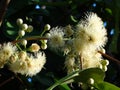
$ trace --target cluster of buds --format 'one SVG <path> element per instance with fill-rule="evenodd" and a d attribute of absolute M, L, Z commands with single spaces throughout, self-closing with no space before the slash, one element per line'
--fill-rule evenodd
<path fill-rule="evenodd" d="M 18 33 L 20 37 L 24 36 L 25 34 L 25 32 L 32 32 L 33 30 L 33 26 L 32 25 L 28 25 L 25 23 L 22 22 L 24 21 L 20 18 L 18 18 L 16 22 L 19 27 L 19 32 Z"/>
<path fill-rule="evenodd" d="M 25 37 L 25 33 L 29 33 L 33 31 L 33 26 L 31 25 L 29 25 L 25 23 L 22 22 L 24 21 L 20 18 L 19 17 L 16 21 L 17 25 L 19 26 L 18 37 L 17 36 L 16 40 L 22 38 L 24 39 L 21 40 L 21 44 L 26 48 L 27 43 L 28 43 L 26 39 L 23 38 L 24 35 Z M 36 43 L 31 44 L 31 46 L 27 49 L 31 52 L 36 52 L 40 50 L 41 49 L 45 50 L 47 47 L 47 40 L 40 40 L 41 44 L 40 46 Z M 47 24 L 44 26 L 44 29 L 40 35 L 38 36 L 41 38 L 42 38 L 44 33 L 46 33 L 46 31 L 49 31 L 51 27 L 49 26 L 51 25 Z M 34 38 L 34 37 L 33 36 L 33 38 Z"/>

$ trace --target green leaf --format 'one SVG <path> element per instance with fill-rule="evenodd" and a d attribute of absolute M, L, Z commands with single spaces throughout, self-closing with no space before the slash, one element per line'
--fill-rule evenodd
<path fill-rule="evenodd" d="M 6 30 L 7 34 L 12 35 L 16 34 L 16 32 L 12 30 L 7 30 L 7 32 Z"/>
<path fill-rule="evenodd" d="M 64 85 L 60 85 L 58 86 L 59 90 L 71 90 L 69 86 L 66 84 L 62 84 Z"/>
<path fill-rule="evenodd" d="M 101 69 L 97 68 L 90 68 L 82 71 L 78 70 L 74 72 L 73 72 L 59 80 L 57 82 L 47 89 L 48 90 L 52 90 L 56 87 L 60 85 L 67 84 L 74 82 L 78 82 L 87 83 L 87 80 L 88 82 L 89 78 L 93 78 L 96 83 L 100 82 L 104 80 L 105 74 Z"/>
<path fill-rule="evenodd" d="M 112 15 L 112 10 L 108 8 L 105 8 L 106 11 L 111 15 Z"/>
<path fill-rule="evenodd" d="M 14 26 L 9 22 L 6 23 L 7 27 L 12 28 L 14 28 Z"/>
<path fill-rule="evenodd" d="M 120 90 L 120 88 L 110 83 L 106 82 L 105 82 L 98 83 L 98 87 L 97 85 L 98 90 Z"/>
<path fill-rule="evenodd" d="M 51 86 L 47 89 L 45 90 L 52 90 L 56 87 L 60 85 L 62 85 L 74 82 L 74 79 L 73 78 L 79 75 L 79 70 L 78 70 L 76 71 L 75 71 L 66 76 L 61 79 L 57 81 Z"/>
<path fill-rule="evenodd" d="M 70 17 L 73 22 L 79 22 L 74 18 L 75 17 L 71 15 Z"/>
<path fill-rule="evenodd" d="M 80 75 L 76 77 L 75 76 L 75 80 L 74 78 L 75 82 L 80 82 L 85 83 L 90 79 L 88 78 L 93 78 L 96 83 L 99 82 L 103 81 L 105 76 L 105 74 L 101 69 L 97 68 L 91 68 L 84 70 L 78 74 Z"/>

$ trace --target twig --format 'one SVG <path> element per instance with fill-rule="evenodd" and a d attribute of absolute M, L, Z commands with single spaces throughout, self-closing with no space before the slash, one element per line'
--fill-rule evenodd
<path fill-rule="evenodd" d="M 6 12 L 8 5 L 10 1 L 11 0 L 1 0 L 0 3 L 0 26 L 1 26 L 3 18 Z"/>
<path fill-rule="evenodd" d="M 82 64 L 83 59 L 79 54 L 80 66 L 81 71 L 83 69 Z"/>
<path fill-rule="evenodd" d="M 33 38 L 35 37 L 30 37 L 28 38 L 23 38 L 26 40 L 47 40 L 49 38 L 43 38 L 37 37 Z M 21 40 L 15 40 L 11 42 L 14 44 L 15 44 L 22 41 L 24 39 L 19 39 Z"/>
<path fill-rule="evenodd" d="M 14 76 L 11 77 L 3 82 L 1 84 L 0 82 L 0 87 L 4 85 L 14 79 Z"/>
<path fill-rule="evenodd" d="M 101 54 L 103 54 L 101 55 L 107 58 L 120 64 L 120 60 L 114 58 L 100 51 L 97 51 Z"/>
<path fill-rule="evenodd" d="M 26 89 L 27 87 L 27 86 L 17 74 L 15 74 L 15 76 Z"/>

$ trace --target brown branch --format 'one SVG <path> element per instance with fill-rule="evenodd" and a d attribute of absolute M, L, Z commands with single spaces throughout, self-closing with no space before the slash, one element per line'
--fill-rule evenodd
<path fill-rule="evenodd" d="M 38 38 L 34 37 L 36 38 L 32 37 L 28 37 L 30 38 L 24 38 L 25 40 L 29 40 L 27 41 L 32 40 L 47 40 L 49 38 L 44 38 L 36 37 Z M 21 40 L 15 40 L 11 42 L 14 44 L 15 44 L 22 41 L 23 39 L 19 39 Z"/>
<path fill-rule="evenodd" d="M 109 59 L 110 60 L 117 62 L 119 64 L 120 64 L 120 60 L 114 58 L 100 51 L 98 51 L 101 55 Z"/>
<path fill-rule="evenodd" d="M 83 69 L 83 65 L 82 64 L 83 58 L 80 56 L 79 60 L 80 58 L 80 69 L 82 70 Z"/>
<path fill-rule="evenodd" d="M 12 77 L 11 77 L 3 82 L 1 84 L 0 82 L 0 87 L 4 85 L 14 79 L 13 75 Z"/>
<path fill-rule="evenodd" d="M 1 0 L 0 3 L 0 27 L 2 23 L 2 21 L 3 19 L 7 9 L 8 5 L 10 2 L 10 0 Z"/>
<path fill-rule="evenodd" d="M 27 87 L 27 86 L 17 74 L 15 74 L 15 76 L 26 89 Z"/>

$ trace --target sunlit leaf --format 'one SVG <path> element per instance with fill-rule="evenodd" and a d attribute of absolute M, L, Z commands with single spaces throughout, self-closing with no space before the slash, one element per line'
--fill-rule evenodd
<path fill-rule="evenodd" d="M 70 16 L 72 21 L 75 22 L 79 22 L 73 17 L 75 16 L 70 15 L 72 16 Z"/>
<path fill-rule="evenodd" d="M 92 78 L 96 81 L 94 82 L 100 82 L 104 80 L 105 74 L 101 69 L 97 68 L 90 68 L 85 70 L 84 70 L 78 74 L 80 75 L 76 77 L 75 78 L 75 82 L 81 82 L 85 83 L 90 79 L 88 78 Z"/>
<path fill-rule="evenodd" d="M 59 85 L 68 84 L 73 82 L 77 82 L 88 83 L 86 82 L 90 79 L 88 78 L 93 78 L 94 79 L 96 83 L 100 82 L 104 80 L 105 74 L 101 69 L 97 68 L 91 68 L 81 71 L 76 71 L 70 74 L 65 77 L 64 77 L 56 82 L 54 85 L 47 89 L 48 90 L 53 90 L 53 88 L 57 87 Z"/>
<path fill-rule="evenodd" d="M 62 84 L 64 85 L 60 85 L 58 86 L 59 90 L 71 90 L 69 86 L 66 84 Z"/>
<path fill-rule="evenodd" d="M 14 28 L 14 26 L 9 22 L 6 23 L 7 27 L 12 28 Z"/>
<path fill-rule="evenodd" d="M 98 90 L 120 90 L 120 88 L 116 86 L 113 84 L 106 82 L 100 82 L 102 83 L 98 83 L 98 88 L 97 86 Z"/>

